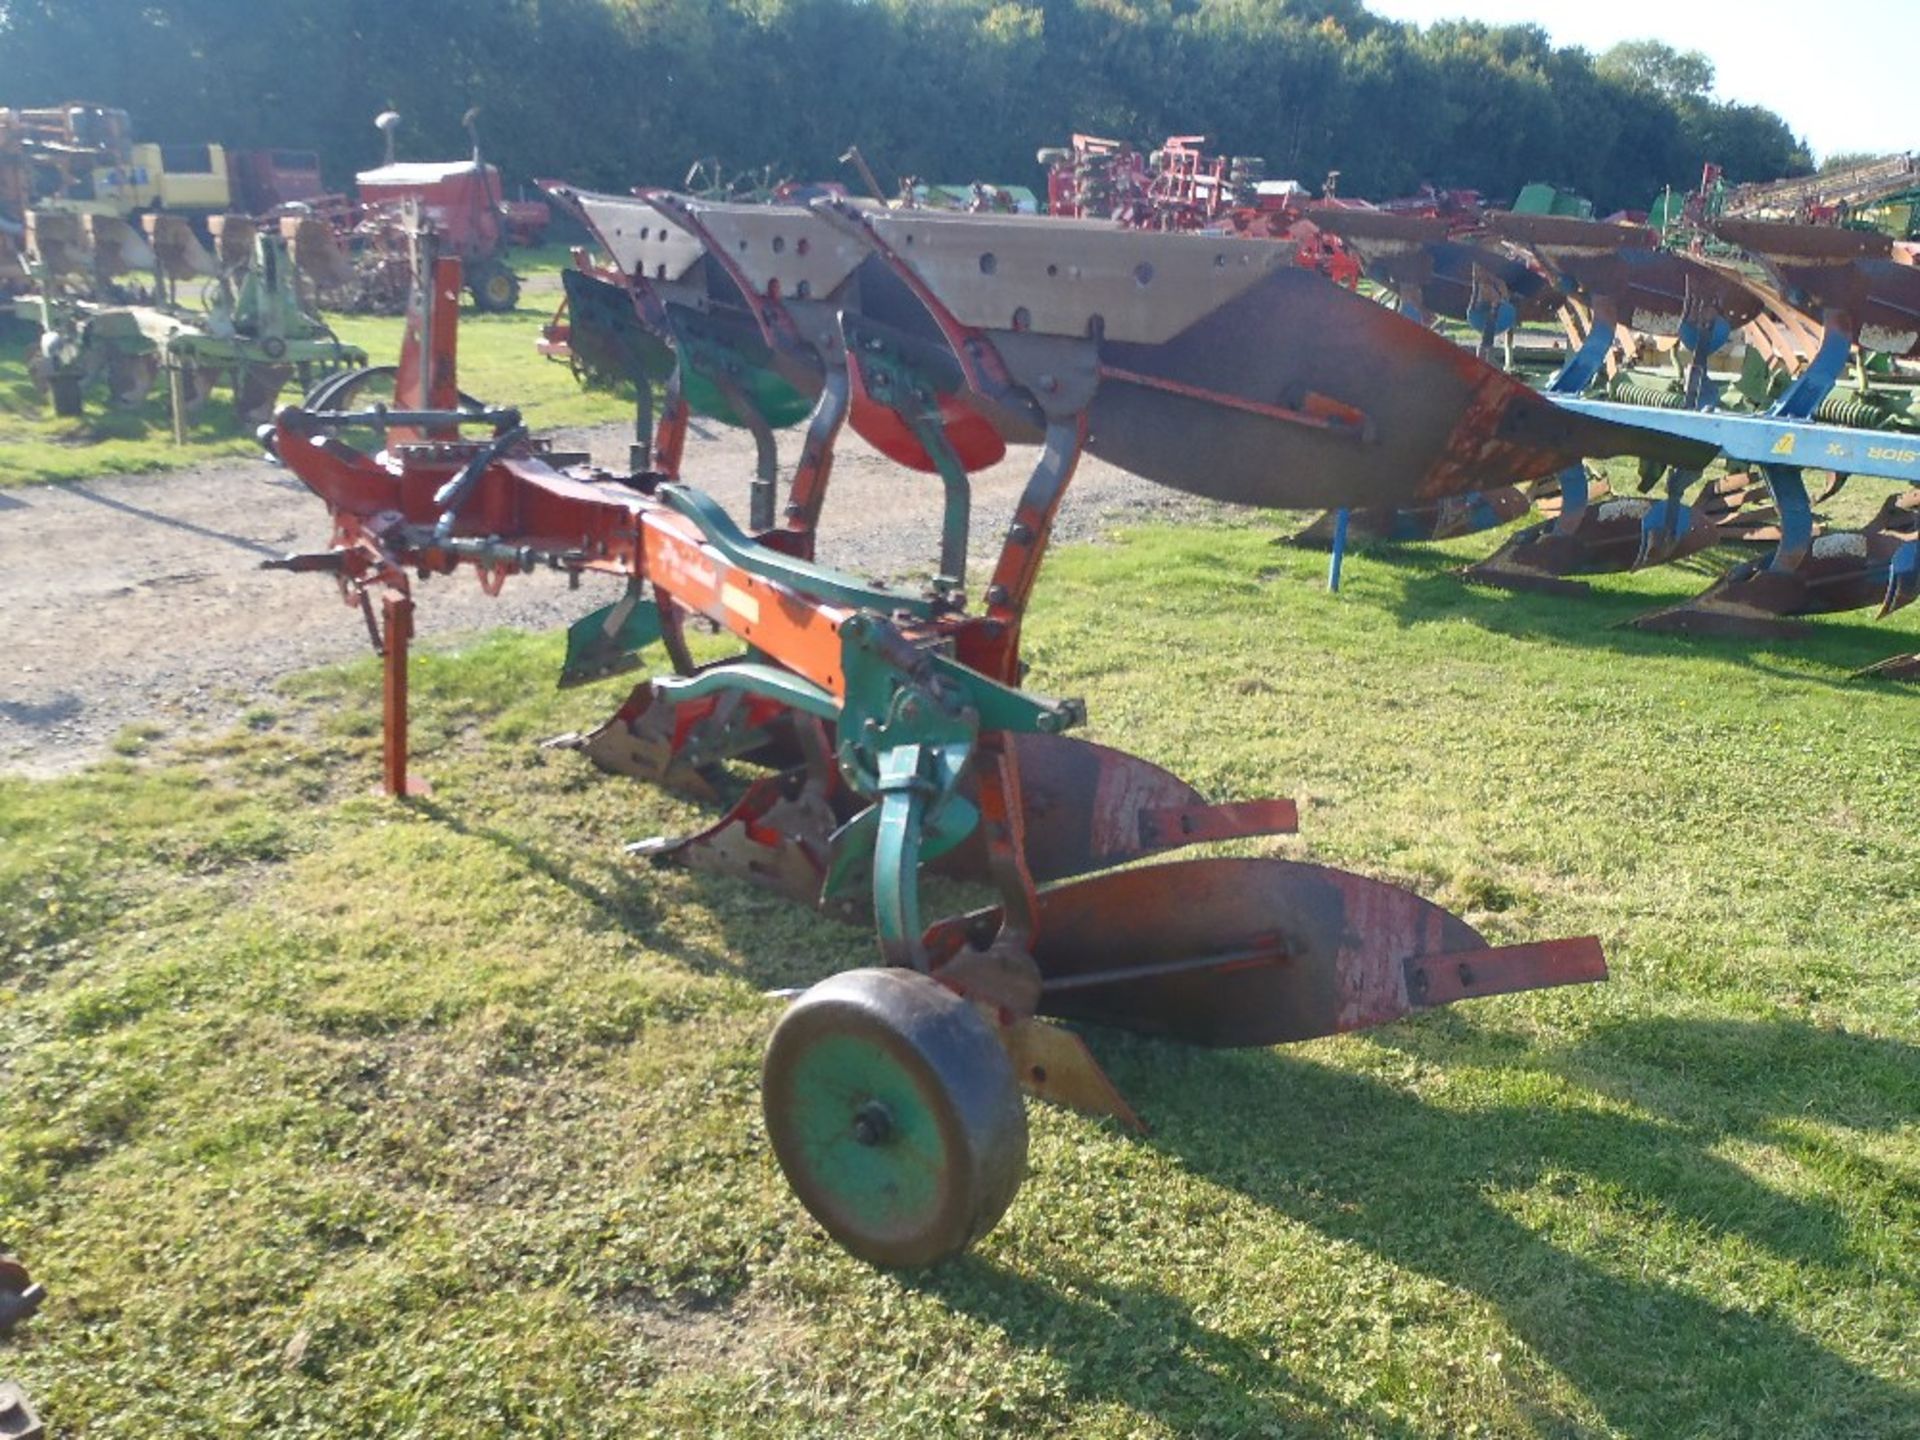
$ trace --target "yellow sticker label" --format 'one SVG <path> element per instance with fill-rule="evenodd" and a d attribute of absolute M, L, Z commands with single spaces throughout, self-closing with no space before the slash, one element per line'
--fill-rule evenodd
<path fill-rule="evenodd" d="M 1790 455 L 1794 453 L 1797 437 L 1793 432 L 1787 432 L 1778 439 L 1772 448 L 1771 453 L 1777 455 Z"/>
<path fill-rule="evenodd" d="M 729 581 L 722 585 L 721 598 L 723 605 L 729 610 L 739 615 L 749 624 L 758 623 L 760 616 L 760 606 L 756 597 Z"/>

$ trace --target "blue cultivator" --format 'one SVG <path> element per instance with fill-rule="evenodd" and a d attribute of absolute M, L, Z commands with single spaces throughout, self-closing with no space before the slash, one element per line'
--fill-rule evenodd
<path fill-rule="evenodd" d="M 1657 248 L 1651 231 L 1561 217 L 1501 215 L 1489 221 L 1500 235 L 1526 247 L 1591 309 L 1585 341 L 1545 389 L 1555 399 L 1580 397 L 1598 380 L 1623 330 L 1670 337 L 1691 356 L 1678 402 L 1687 410 L 1708 409 L 1720 400 L 1708 366 L 1736 332 L 1765 313 L 1767 299 L 1738 276 Z M 1617 496 L 1593 481 L 1583 464 L 1562 472 L 1559 512 L 1551 520 L 1518 532 L 1492 557 L 1463 571 L 1466 579 L 1503 588 L 1575 592 L 1585 589 L 1576 576 L 1623 571 L 1683 557 L 1739 536 L 1750 488 L 1742 482 L 1711 484 L 1694 504 L 1684 498 L 1702 471 L 1671 467 L 1647 475 L 1664 489 L 1659 498 Z M 1618 407 L 1643 418 L 1650 413 L 1640 407 Z"/>
<path fill-rule="evenodd" d="M 1765 483 L 1778 515 L 1779 542 L 1764 557 L 1735 569 L 1694 600 L 1644 617 L 1636 624 L 1649 629 L 1742 634 L 1793 633 L 1797 617 L 1876 606 L 1882 616 L 1911 602 L 1920 591 L 1920 489 L 1890 498 L 1871 522 L 1859 529 L 1818 532 L 1804 477 L 1808 469 L 1831 472 L 1837 485 L 1854 476 L 1878 477 L 1920 488 L 1920 438 L 1894 432 L 1851 429 L 1811 422 L 1831 396 L 1855 351 L 1904 359 L 1920 358 L 1920 267 L 1894 259 L 1892 243 L 1883 236 L 1805 226 L 1726 221 L 1719 232 L 1761 260 L 1790 303 L 1823 317 L 1824 339 L 1806 368 L 1764 415 L 1642 413 L 1640 424 L 1714 443 L 1730 462 L 1750 465 Z M 1615 415 L 1620 407 L 1584 404 L 1569 407 L 1595 415 Z M 1637 564 L 1667 558 L 1650 542 Z M 1879 673 L 1901 673 L 1898 664 Z"/>

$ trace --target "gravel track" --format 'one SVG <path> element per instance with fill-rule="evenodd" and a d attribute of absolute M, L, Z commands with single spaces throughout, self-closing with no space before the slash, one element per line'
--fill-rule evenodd
<path fill-rule="evenodd" d="M 330 534 L 324 507 L 291 476 L 260 461 L 217 461 L 160 475 L 0 490 L 0 770 L 37 775 L 65 773 L 101 758 L 124 727 L 143 723 L 171 732 L 226 729 L 287 673 L 364 654 L 369 643 L 358 613 L 340 603 L 330 578 L 260 571 L 258 563 L 293 550 L 324 548 Z M 937 553 L 941 503 L 939 482 L 889 463 L 849 433 L 841 442 L 822 525 L 820 559 L 858 575 L 887 580 L 926 575 Z M 426 647 L 497 626 L 540 629 L 568 623 L 617 592 L 616 581 L 590 576 L 571 594 L 562 575 L 538 574 L 512 579 L 501 596 L 489 599 L 466 575 L 418 586 L 417 631 Z M 1086 540 L 1117 521 L 1201 515 L 1214 508 L 1089 459 L 1082 464 L 1061 513 L 1056 541 Z M 689 436 L 684 473 L 743 518 L 753 451 L 742 431 L 718 430 Z M 1037 452 L 1020 450 L 974 480 L 973 564 L 989 562 Z M 627 434 L 613 425 L 555 435 L 560 446 L 590 450 L 600 465 L 625 468 Z M 783 438 L 783 460 L 791 462 L 798 436 Z"/>

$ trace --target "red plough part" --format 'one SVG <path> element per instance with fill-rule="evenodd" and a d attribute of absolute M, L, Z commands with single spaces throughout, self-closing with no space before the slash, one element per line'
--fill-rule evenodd
<path fill-rule="evenodd" d="M 1318 211 L 1315 223 L 1336 237 L 1364 263 L 1366 275 L 1395 297 L 1401 313 L 1423 325 L 1440 316 L 1470 325 L 1477 334 L 1476 355 L 1491 362 L 1497 341 L 1510 338 L 1519 324 L 1553 315 L 1564 297 L 1541 270 L 1512 255 L 1463 235 L 1458 221 L 1441 216 L 1352 208 Z M 1534 500 L 1529 489 L 1508 485 L 1446 498 L 1426 505 L 1325 513 L 1289 539 L 1292 544 L 1321 549 L 1334 547 L 1345 538 L 1397 543 L 1443 540 L 1494 528 L 1527 514 Z"/>
<path fill-rule="evenodd" d="M 1083 452 L 1192 492 L 1265 504 L 1400 503 L 1547 475 L 1589 453 L 1647 453 L 1685 464 L 1700 447 L 1564 412 L 1441 338 L 1294 266 L 1282 245 L 1049 220 L 698 204 L 652 195 L 648 233 L 621 262 L 657 277 L 653 249 L 695 237 L 712 308 L 748 321 L 783 366 L 815 365 L 820 385 L 809 443 L 775 523 L 743 529 L 708 497 L 657 472 L 612 475 L 545 455 L 509 411 L 456 410 L 446 390 L 423 391 L 427 412 L 383 417 L 429 434 L 485 424 L 491 437 L 352 450 L 335 436 L 370 417 L 284 411 L 273 434 L 279 458 L 330 506 L 337 544 L 292 568 L 330 570 L 355 599 L 377 589 L 407 598 L 413 576 L 473 568 L 493 583 L 535 566 L 623 576 L 627 596 L 573 627 L 567 674 L 602 674 L 661 641 L 678 669 L 634 691 L 616 724 L 623 768 L 729 807 L 699 834 L 642 845 L 653 859 L 723 872 L 874 926 L 880 966 L 838 974 L 801 996 L 774 1030 L 763 1073 L 768 1135 L 795 1191 L 825 1228 L 856 1254 L 882 1264 L 930 1264 L 990 1230 L 1018 1189 L 1027 1142 L 1019 1089 L 1138 1123 L 1079 1036 L 1045 1017 L 1091 1021 L 1210 1045 L 1271 1044 L 1376 1025 L 1459 999 L 1603 978 L 1606 965 L 1593 938 L 1494 948 L 1460 919 L 1395 885 L 1272 858 L 1215 857 L 1115 868 L 1196 844 L 1290 833 L 1295 809 L 1279 799 L 1212 804 L 1152 762 L 1072 737 L 1084 707 L 1022 689 L 1021 629 L 1056 515 Z M 883 590 L 807 559 L 841 417 L 904 462 L 937 473 L 949 498 L 935 575 L 924 590 Z M 988 581 L 974 600 L 964 568 L 969 472 L 1010 442 L 1042 445 Z M 738 657 L 695 668 L 671 638 L 685 615 L 704 617 L 749 647 Z M 940 918 L 922 914 L 924 873 L 973 885 L 986 903 Z M 421 374 L 450 375 L 451 327 L 433 330 L 443 354 Z"/>

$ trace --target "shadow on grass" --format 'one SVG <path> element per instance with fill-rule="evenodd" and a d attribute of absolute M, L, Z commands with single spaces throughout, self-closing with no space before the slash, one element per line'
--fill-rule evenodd
<path fill-rule="evenodd" d="M 604 925 L 650 935 L 650 943 L 657 940 L 663 912 L 648 868 L 614 851 L 600 870 L 606 883 L 600 883 L 520 836 L 473 819 L 426 796 L 410 796 L 405 805 L 464 838 L 482 840 L 511 854 L 530 871 L 566 888 L 592 907 Z M 677 960 L 697 961 L 697 957 L 674 955 Z"/>
<path fill-rule="evenodd" d="M 1710 658 L 1796 681 L 1846 686 L 1851 672 L 1914 648 L 1912 633 L 1863 620 L 1827 616 L 1802 618 L 1811 628 L 1805 637 L 1742 637 L 1666 634 L 1630 628 L 1634 619 L 1693 597 L 1746 557 L 1729 546 L 1668 566 L 1663 573 L 1696 575 L 1699 586 L 1677 594 L 1656 595 L 1607 589 L 1606 576 L 1586 577 L 1600 582 L 1585 596 L 1543 595 L 1468 584 L 1455 573 L 1462 562 L 1456 557 L 1421 547 L 1381 545 L 1367 550 L 1359 559 L 1392 570 L 1400 584 L 1383 601 L 1403 629 L 1443 621 L 1465 621 L 1490 633 L 1645 658 Z M 1846 673 L 1824 678 L 1772 662 L 1765 653 L 1782 649 L 1799 652 Z M 1848 612 L 1864 618 L 1871 611 Z"/>
<path fill-rule="evenodd" d="M 1302 1225 L 1474 1297 L 1604 1416 L 1612 1432 L 1655 1439 L 1675 1434 L 1896 1434 L 1920 1397 L 1824 1347 L 1758 1299 L 1745 1309 L 1728 1286 L 1748 1249 L 1799 1269 L 1809 1290 L 1838 1295 L 1882 1268 L 1854 1234 L 1859 1221 L 1828 1197 L 1769 1186 L 1722 1152 L 1729 1141 L 1768 1144 L 1803 1162 L 1820 1145 L 1789 1133 L 1798 1120 L 1890 1132 L 1920 1109 L 1920 1047 L 1787 1022 L 1639 1018 L 1543 1048 L 1524 1035 L 1440 1015 L 1375 1033 L 1375 1043 L 1438 1068 L 1533 1073 L 1557 1092 L 1554 1100 L 1447 1109 L 1378 1079 L 1330 1068 L 1281 1050 L 1218 1052 L 1096 1031 L 1100 1060 L 1155 1127 L 1150 1141 L 1194 1172 Z M 909 1282 L 1067 1368 L 1076 1393 L 1160 1416 L 1177 1432 L 1328 1434 L 1354 1422 L 1311 1381 L 1201 1321 L 1179 1298 L 1077 1275 L 1036 1283 L 973 1258 Z M 1828 1181 L 1897 1197 L 1903 1177 L 1854 1155 L 1824 1158 Z M 792 954 L 770 956 L 749 942 L 732 958 L 733 972 L 765 985 L 796 983 Z M 694 890 L 723 917 L 753 891 L 733 880 L 699 875 Z M 874 963 L 866 935 L 808 916 L 802 922 L 847 937 L 840 966 Z M 1610 1260 L 1574 1252 L 1552 1239 L 1562 1217 Z M 1891 1225 L 1904 1207 L 1920 1225 L 1920 1200 L 1868 1202 Z M 1701 1256 L 1728 1272 L 1690 1278 Z M 1395 1434 L 1370 1410 L 1362 1422 L 1372 1433 Z M 1548 1431 L 1577 1419 L 1543 1416 Z"/>
<path fill-rule="evenodd" d="M 1379 1081 L 1275 1052 L 1206 1053 L 1120 1036 L 1101 1038 L 1102 1061 L 1156 1127 L 1153 1141 L 1200 1174 L 1302 1224 L 1477 1297 L 1602 1412 L 1616 1432 L 1652 1437 L 1684 1433 L 1891 1434 L 1914 1416 L 1917 1396 L 1829 1351 L 1782 1318 L 1723 1306 L 1688 1289 L 1684 1252 L 1664 1259 L 1651 1232 L 1639 1260 L 1608 1268 L 1556 1246 L 1493 1199 L 1502 1190 L 1569 1197 L 1569 1210 L 1591 1213 L 1590 1190 L 1606 1194 L 1613 1215 L 1643 1215 L 1692 1235 L 1728 1234 L 1813 1270 L 1836 1270 L 1852 1261 L 1846 1220 L 1829 1205 L 1772 1190 L 1709 1149 L 1727 1137 L 1771 1138 L 1775 1122 L 1811 1113 L 1890 1126 L 1909 1120 L 1920 1081 L 1920 1049 L 1787 1024 L 1652 1021 L 1605 1031 L 1569 1050 L 1538 1051 L 1511 1039 L 1494 1054 L 1481 1053 L 1469 1035 L 1463 1053 L 1422 1025 L 1381 1032 L 1390 1045 L 1436 1062 L 1517 1065 L 1645 1104 L 1652 1087 L 1644 1056 L 1697 1057 L 1700 1072 L 1675 1112 L 1644 1117 L 1614 1109 L 1517 1104 L 1454 1112 Z M 1727 1048 L 1745 1055 L 1794 1054 L 1803 1062 L 1777 1075 L 1743 1066 L 1714 1079 L 1713 1056 Z M 1822 1085 L 1811 1106 L 1803 1079 L 1818 1074 Z"/>
<path fill-rule="evenodd" d="M 1444 1014 L 1378 1032 L 1370 1042 L 1473 1084 L 1473 1068 L 1501 1072 L 1500 1098 L 1467 1108 L 1433 1104 L 1400 1086 L 1282 1051 L 1212 1052 L 1103 1032 L 1096 1045 L 1114 1080 L 1156 1127 L 1151 1141 L 1194 1173 L 1296 1223 L 1471 1298 L 1598 1412 L 1613 1434 L 1901 1434 L 1920 1398 L 1799 1329 L 1795 1311 L 1834 1313 L 1856 1295 L 1861 1350 L 1892 1320 L 1865 1292 L 1897 1283 L 1865 1228 L 1920 1224 L 1920 1203 L 1894 1170 L 1794 1132 L 1809 1120 L 1882 1133 L 1910 1123 L 1920 1101 L 1920 1047 L 1784 1021 L 1643 1017 L 1604 1024 L 1545 1047 L 1519 1031 Z M 1314 1433 L 1353 1428 L 1352 1409 L 1245 1341 L 1218 1333 L 1181 1298 L 1084 1274 L 1027 1280 L 976 1258 L 909 1282 L 1064 1368 L 1076 1393 L 1163 1417 L 1174 1431 Z M 662 876 L 613 852 L 592 879 L 521 840 L 424 801 L 436 821 L 501 845 L 605 912 L 609 924 L 647 926 L 675 894 L 709 908 L 727 936 L 720 953 L 676 956 L 704 973 L 718 969 L 767 989 L 875 961 L 870 930 L 842 927 L 743 883 L 711 875 Z M 1766 1183 L 1729 1154 L 1758 1143 L 1819 1174 L 1817 1186 Z M 1794 1268 L 1778 1310 L 1769 1262 Z M 1579 1426 L 1579 1416 L 1544 1415 L 1547 1432 Z M 1361 1427 L 1393 1434 L 1368 1410 Z M 768 911 L 792 915 L 772 930 Z"/>
<path fill-rule="evenodd" d="M 1000 1331 L 1011 1344 L 1064 1366 L 1074 1403 L 1119 1402 L 1144 1415 L 1157 1416 L 1174 1434 L 1345 1438 L 1359 1421 L 1369 1436 L 1407 1440 L 1418 1433 L 1369 1408 L 1361 1415 L 1310 1377 L 1287 1368 L 1257 1348 L 1208 1326 L 1185 1304 L 1155 1290 L 1111 1284 L 1086 1273 L 1056 1273 L 1044 1282 L 1004 1272 L 975 1257 L 903 1278 L 906 1285 Z"/>

